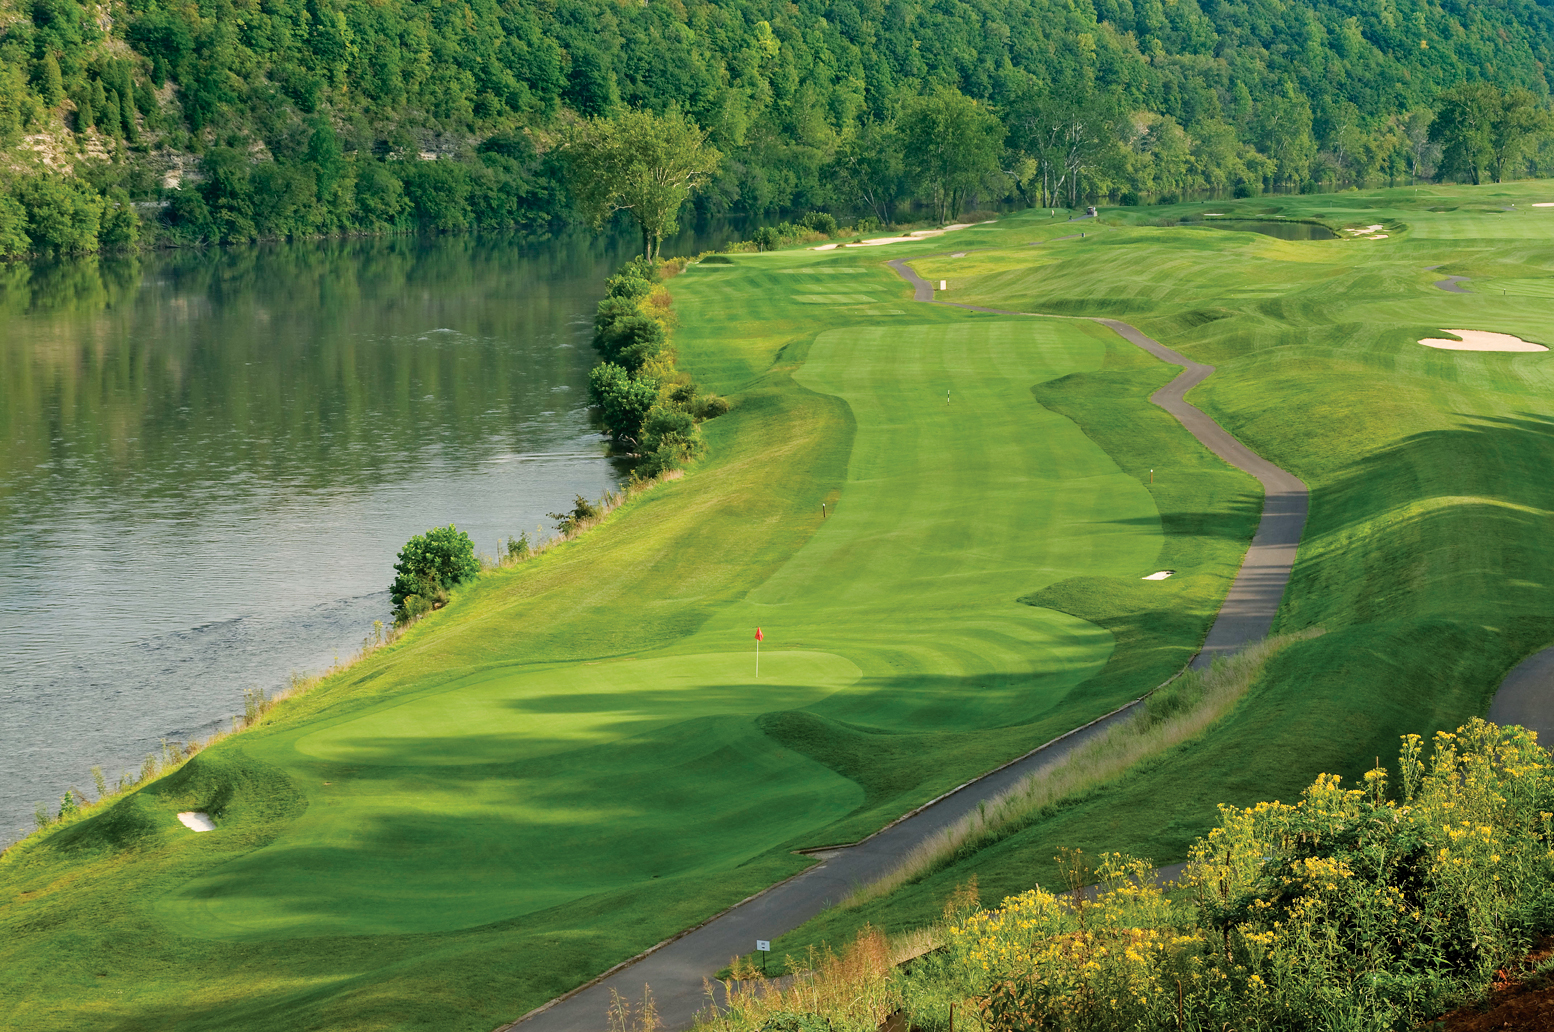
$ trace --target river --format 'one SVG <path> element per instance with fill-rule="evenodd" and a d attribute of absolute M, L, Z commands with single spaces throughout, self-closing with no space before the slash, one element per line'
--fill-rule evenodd
<path fill-rule="evenodd" d="M 412 534 L 451 522 L 470 533 L 480 551 L 494 553 L 499 539 L 545 525 L 579 493 L 597 498 L 620 478 L 587 412 L 590 319 L 605 277 L 634 252 L 636 235 L 572 233 L 540 243 L 503 235 L 311 242 L 0 268 L 0 678 L 0 844 L 30 830 L 35 805 L 55 811 L 67 786 L 95 797 L 91 767 L 100 763 L 110 783 L 167 742 L 204 738 L 242 711 L 244 690 L 278 688 L 292 672 L 316 671 L 356 651 L 376 620 L 389 620 L 388 585 L 396 552 Z M 730 235 L 726 227 L 669 241 L 669 255 L 712 246 Z"/>

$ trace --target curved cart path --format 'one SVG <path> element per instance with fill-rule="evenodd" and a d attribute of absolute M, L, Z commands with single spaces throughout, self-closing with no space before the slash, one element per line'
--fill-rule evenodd
<path fill-rule="evenodd" d="M 1107 730 L 1143 700 L 1134 701 L 918 808 L 858 844 L 815 852 L 822 862 L 740 903 L 696 927 L 620 965 L 577 990 L 534 1011 L 496 1032 L 604 1032 L 611 991 L 640 1001 L 643 985 L 651 986 L 662 1026 L 671 1032 L 691 1026 L 695 1013 L 708 1004 L 703 985 L 734 956 L 751 952 L 756 939 L 772 940 L 802 924 L 860 885 L 897 865 L 916 847 L 1025 778 L 1051 766 Z M 1183 365 L 1184 372 L 1151 396 L 1151 400 L 1173 414 L 1194 436 L 1226 461 L 1256 476 L 1265 486 L 1264 514 L 1247 556 L 1194 667 L 1267 635 L 1287 582 L 1307 512 L 1307 491 L 1302 482 L 1249 450 L 1181 396 L 1214 371 L 1213 367 L 1193 362 L 1121 321 L 1096 319 L 1167 363 Z M 915 300 L 934 302 L 932 287 L 898 259 L 887 263 L 916 287 Z M 1181 865 L 1160 869 L 1162 878 L 1176 877 Z"/>
<path fill-rule="evenodd" d="M 1093 318 L 1165 363 L 1183 366 L 1183 372 L 1149 397 L 1151 401 L 1174 416 L 1198 441 L 1223 460 L 1259 479 L 1265 492 L 1262 517 L 1242 565 L 1196 660 L 1193 668 L 1205 667 L 1215 656 L 1227 654 L 1265 637 L 1270 631 L 1292 569 L 1308 512 L 1309 494 L 1303 481 L 1251 451 L 1195 406 L 1186 402 L 1183 395 L 1214 372 L 1214 367 L 1194 361 L 1156 341 L 1129 324 L 1114 319 Z M 887 263 L 914 286 L 914 300 L 997 314 L 1030 314 L 935 300 L 933 286 L 911 269 L 906 258 Z"/>
<path fill-rule="evenodd" d="M 1554 748 L 1554 647 L 1534 654 L 1521 662 L 1507 675 L 1492 700 L 1487 716 L 1488 721 L 1498 724 L 1517 724 L 1536 732 L 1540 744 L 1546 748 Z"/>

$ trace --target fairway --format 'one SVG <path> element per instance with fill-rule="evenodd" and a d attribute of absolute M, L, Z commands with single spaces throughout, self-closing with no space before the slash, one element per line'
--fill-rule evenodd
<path fill-rule="evenodd" d="M 310 802 L 307 813 L 270 844 L 164 896 L 157 909 L 182 933 L 220 937 L 440 931 L 503 920 L 651 878 L 685 876 L 740 862 L 847 816 L 864 800 L 859 785 L 765 737 L 752 719 L 761 713 L 802 709 L 884 730 L 967 731 L 1034 720 L 1107 662 L 1112 635 L 1074 616 L 1019 603 L 1019 597 L 1080 573 L 1141 578 L 1162 550 L 1159 520 L 1149 494 L 1065 419 L 1042 409 L 1029 395 L 1033 384 L 1098 366 L 1104 350 L 1090 327 L 1025 320 L 831 330 L 817 339 L 797 380 L 846 401 L 858 426 L 840 500 L 812 539 L 760 586 L 664 654 L 611 662 L 491 670 L 333 721 L 318 721 L 254 744 L 252 756 L 295 774 Z M 760 624 L 768 635 L 761 679 L 754 680 L 752 631 Z"/>

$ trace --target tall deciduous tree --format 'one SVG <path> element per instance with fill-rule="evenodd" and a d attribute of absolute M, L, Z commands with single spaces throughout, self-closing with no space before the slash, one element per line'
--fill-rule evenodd
<path fill-rule="evenodd" d="M 932 190 L 938 217 L 942 222 L 957 215 L 966 191 L 978 185 L 998 171 L 1004 133 L 1002 124 L 990 110 L 953 88 L 941 86 L 929 94 L 913 98 L 905 104 L 897 127 L 903 144 L 904 162 L 909 171 Z"/>
<path fill-rule="evenodd" d="M 1480 183 L 1483 171 L 1490 163 L 1492 155 L 1492 120 L 1497 101 L 1495 88 L 1488 83 L 1467 83 L 1443 92 L 1438 99 L 1438 111 L 1429 129 L 1429 139 L 1440 146 L 1442 151 L 1438 171 L 1442 175 L 1468 179 L 1476 185 Z"/>
<path fill-rule="evenodd" d="M 1498 183 L 1508 176 L 1515 176 L 1517 164 L 1537 137 L 1549 129 L 1549 115 L 1530 91 L 1519 87 L 1501 92 L 1497 87 L 1495 104 L 1490 118 L 1489 167 L 1493 180 Z"/>
<path fill-rule="evenodd" d="M 903 165 L 900 141 L 892 123 L 881 123 L 870 120 L 863 123 L 843 138 L 835 153 L 831 166 L 837 185 L 843 193 L 869 209 L 882 225 L 891 223 L 896 205 L 907 192 L 908 184 Z"/>
<path fill-rule="evenodd" d="M 1048 88 L 1030 79 L 1014 96 L 1008 110 L 1010 148 L 1034 162 L 1041 182 L 1038 191 L 1043 206 L 1064 201 L 1073 207 L 1083 195 L 1115 171 L 1123 161 L 1120 139 L 1125 119 L 1114 100 L 1096 93 L 1081 85 Z"/>
<path fill-rule="evenodd" d="M 656 259 L 662 238 L 678 229 L 678 214 L 686 199 L 718 168 L 722 154 L 708 143 L 708 134 L 682 113 L 673 109 L 661 116 L 647 111 L 629 111 L 615 118 L 593 118 L 580 123 L 567 139 L 562 151 L 567 170 L 569 185 L 580 210 L 598 227 L 617 211 L 627 211 L 642 231 L 644 257 Z"/>

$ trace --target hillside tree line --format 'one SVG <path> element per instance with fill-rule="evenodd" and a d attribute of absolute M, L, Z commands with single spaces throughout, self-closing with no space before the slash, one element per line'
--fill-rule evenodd
<path fill-rule="evenodd" d="M 719 158 L 694 196 L 695 214 L 825 210 L 888 222 L 913 205 L 947 218 L 970 197 L 1018 196 L 1033 204 L 1152 200 L 1201 191 L 1311 190 L 1440 175 L 1470 181 L 1538 174 L 1554 165 L 1544 134 L 1554 15 L 1532 0 L 1484 5 L 1277 0 L 1212 5 L 1193 0 L 649 0 L 628 4 L 591 0 L 129 0 L 100 9 L 69 0 L 19 0 L 0 34 L 0 254 L 78 252 L 154 241 L 189 243 L 506 226 L 545 228 L 558 219 L 600 218 L 601 198 L 565 190 L 561 145 L 580 126 L 602 127 L 635 111 L 682 118 Z"/>

